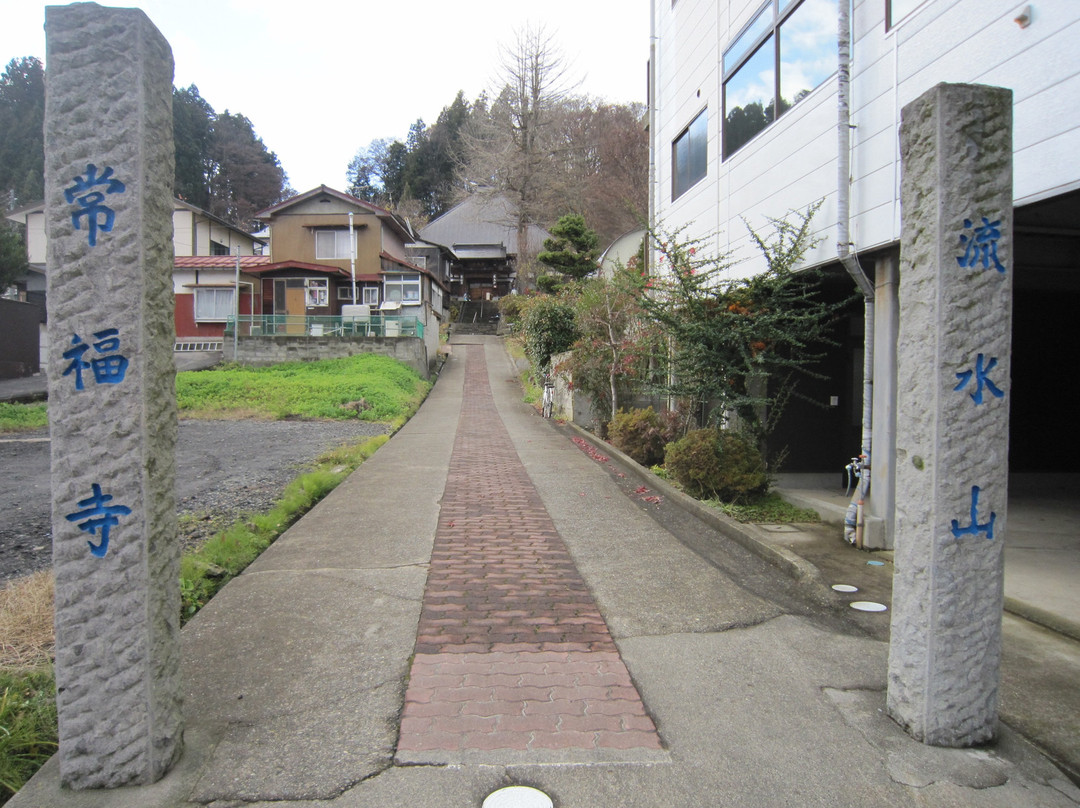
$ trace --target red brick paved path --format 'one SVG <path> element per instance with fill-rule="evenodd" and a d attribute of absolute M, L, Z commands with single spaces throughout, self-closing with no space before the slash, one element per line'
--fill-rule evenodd
<path fill-rule="evenodd" d="M 453 762 L 480 757 L 496 763 L 510 755 L 527 759 L 533 752 L 549 762 L 552 749 L 577 760 L 608 759 L 615 750 L 660 751 L 660 740 L 591 596 L 514 449 L 490 392 L 483 346 L 469 345 L 467 356 L 463 404 L 438 523 L 399 736 L 398 756 L 400 760 Z"/>

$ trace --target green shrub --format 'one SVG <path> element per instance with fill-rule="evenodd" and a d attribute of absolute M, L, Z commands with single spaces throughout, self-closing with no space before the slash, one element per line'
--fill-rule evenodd
<path fill-rule="evenodd" d="M 665 465 L 668 471 L 691 495 L 701 498 L 714 498 L 730 502 L 745 501 L 766 491 L 769 483 L 766 467 L 759 451 L 750 438 L 735 432 L 708 428 L 689 432 L 684 438 L 669 445 L 665 457 Z"/>
<path fill-rule="evenodd" d="M 565 286 L 565 282 L 560 276 L 554 275 L 542 275 L 537 278 L 537 285 L 539 289 L 548 294 L 556 294 Z"/>
<path fill-rule="evenodd" d="M 526 352 L 535 369 L 539 372 L 545 372 L 549 366 L 551 356 L 570 349 L 578 335 L 575 323 L 575 312 L 571 306 L 553 297 L 542 296 L 529 303 L 523 319 L 523 333 Z"/>
<path fill-rule="evenodd" d="M 643 466 L 649 467 L 664 462 L 665 446 L 673 437 L 664 417 L 657 413 L 650 407 L 643 409 L 620 410 L 608 427 L 608 441 Z"/>
<path fill-rule="evenodd" d="M 525 297 L 517 294 L 505 295 L 499 300 L 498 305 L 501 319 L 511 326 L 516 326 L 520 321 L 523 316 L 525 307 Z"/>

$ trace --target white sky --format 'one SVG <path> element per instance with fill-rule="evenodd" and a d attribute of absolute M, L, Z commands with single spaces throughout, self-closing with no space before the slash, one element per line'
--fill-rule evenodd
<path fill-rule="evenodd" d="M 545 26 L 570 64 L 570 75 L 582 81 L 577 92 L 614 103 L 644 102 L 649 39 L 649 0 L 458 0 L 305 0 L 280 4 L 257 0 L 138 0 L 117 5 L 141 7 L 170 43 L 175 63 L 175 86 L 195 85 L 217 112 L 232 111 L 246 115 L 269 150 L 277 154 L 293 188 L 300 193 L 324 183 L 344 191 L 346 167 L 356 151 L 378 137 L 404 138 L 417 117 L 430 126 L 461 89 L 470 103 L 483 90 L 493 91 L 499 64 L 499 46 L 513 43 L 515 31 L 528 24 Z M 45 60 L 44 9 L 48 3 L 37 0 L 4 0 L 0 30 L 0 70 L 13 58 L 33 55 Z"/>

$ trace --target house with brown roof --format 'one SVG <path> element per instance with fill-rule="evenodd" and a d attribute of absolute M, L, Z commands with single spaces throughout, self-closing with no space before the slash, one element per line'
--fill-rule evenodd
<path fill-rule="evenodd" d="M 255 217 L 269 228 L 271 262 L 250 270 L 260 280 L 255 302 L 262 314 L 289 317 L 331 317 L 356 314 L 357 309 L 349 306 L 361 306 L 366 315 L 400 317 L 403 323 L 413 318 L 420 323 L 429 357 L 434 357 L 438 347 L 439 326 L 447 317 L 449 291 L 445 266 L 436 261 L 434 267 L 420 265 L 409 257 L 406 247 L 417 239 L 408 221 L 384 209 L 323 185 L 260 211 Z"/>

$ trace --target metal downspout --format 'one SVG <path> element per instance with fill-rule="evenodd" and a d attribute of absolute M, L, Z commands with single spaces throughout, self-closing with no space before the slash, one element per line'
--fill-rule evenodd
<path fill-rule="evenodd" d="M 862 548 L 865 523 L 865 503 L 870 492 L 873 407 L 874 329 L 875 305 L 875 287 L 866 276 L 852 249 L 850 234 L 850 171 L 851 125 L 850 116 L 851 19 L 850 0 L 838 0 L 838 143 L 837 204 L 838 258 L 863 294 L 864 310 L 863 401 L 861 447 L 862 471 L 858 487 L 852 501 L 856 508 L 855 546 Z"/>

